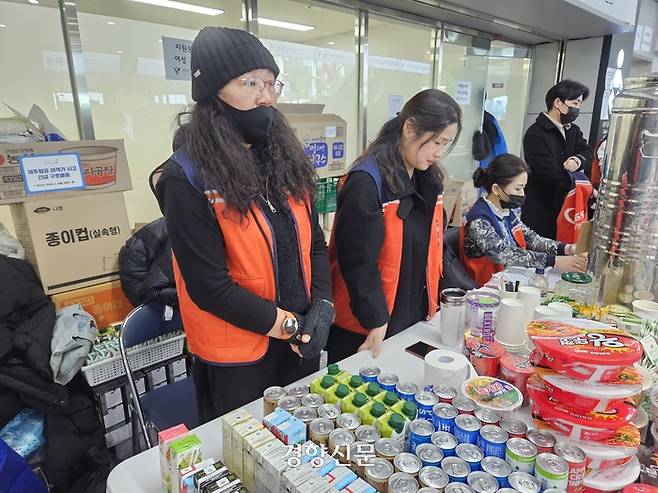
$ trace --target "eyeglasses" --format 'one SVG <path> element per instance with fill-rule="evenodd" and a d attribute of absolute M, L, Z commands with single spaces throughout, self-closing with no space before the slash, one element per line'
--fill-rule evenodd
<path fill-rule="evenodd" d="M 273 96 L 277 98 L 281 96 L 285 84 L 279 80 L 273 81 L 265 81 L 259 78 L 236 78 L 235 80 L 241 81 L 248 92 L 253 95 L 261 92 L 265 89 Z"/>

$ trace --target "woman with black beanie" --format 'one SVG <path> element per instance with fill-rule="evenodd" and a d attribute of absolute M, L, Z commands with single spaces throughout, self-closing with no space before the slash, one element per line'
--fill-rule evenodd
<path fill-rule="evenodd" d="M 180 309 L 190 351 L 194 356 L 193 372 L 202 423 L 260 397 L 267 386 L 284 386 L 319 369 L 319 352 L 324 348 L 334 316 L 327 249 L 315 205 L 315 172 L 296 137 L 281 113 L 273 107 L 284 85 L 276 79 L 280 71 L 271 53 L 253 35 L 238 29 L 206 27 L 196 37 L 191 48 L 192 98 L 196 103 L 190 111 L 179 115 L 178 148 L 163 167 L 156 189 L 171 241 Z"/>

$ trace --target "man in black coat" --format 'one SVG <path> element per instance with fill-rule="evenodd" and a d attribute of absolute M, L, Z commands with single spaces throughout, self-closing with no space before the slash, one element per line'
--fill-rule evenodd
<path fill-rule="evenodd" d="M 556 239 L 557 226 L 556 222 L 565 198 L 571 187 L 571 181 L 568 171 L 583 171 L 589 173 L 593 154 L 592 148 L 587 143 L 580 128 L 573 123 L 578 115 L 581 104 L 589 96 L 589 89 L 577 81 L 563 80 L 549 90 L 546 96 L 547 112 L 541 113 L 527 131 L 523 140 L 524 157 L 531 170 L 526 189 L 526 200 L 522 213 L 522 219 L 524 223 L 543 237 Z"/>

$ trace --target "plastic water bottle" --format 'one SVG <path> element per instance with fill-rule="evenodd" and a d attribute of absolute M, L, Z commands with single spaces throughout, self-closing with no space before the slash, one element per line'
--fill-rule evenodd
<path fill-rule="evenodd" d="M 549 287 L 548 280 L 545 274 L 545 268 L 537 268 L 534 275 L 530 279 L 528 283 L 529 286 L 539 289 L 541 296 L 542 302 L 547 299 Z"/>

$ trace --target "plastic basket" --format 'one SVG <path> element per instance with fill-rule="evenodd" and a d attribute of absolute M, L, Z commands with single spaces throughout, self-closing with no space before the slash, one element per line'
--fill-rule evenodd
<path fill-rule="evenodd" d="M 141 369 L 180 355 L 182 354 L 184 348 L 185 334 L 181 334 L 147 346 L 128 350 L 128 357 L 130 366 L 133 371 Z M 125 375 L 125 370 L 121 360 L 121 356 L 117 355 L 108 359 L 91 364 L 87 366 L 83 366 L 81 370 L 88 383 L 92 387 Z"/>
<path fill-rule="evenodd" d="M 338 178 L 323 178 L 325 179 L 320 179 L 316 182 L 317 204 L 318 213 L 322 214 L 336 211 L 337 189 Z"/>

